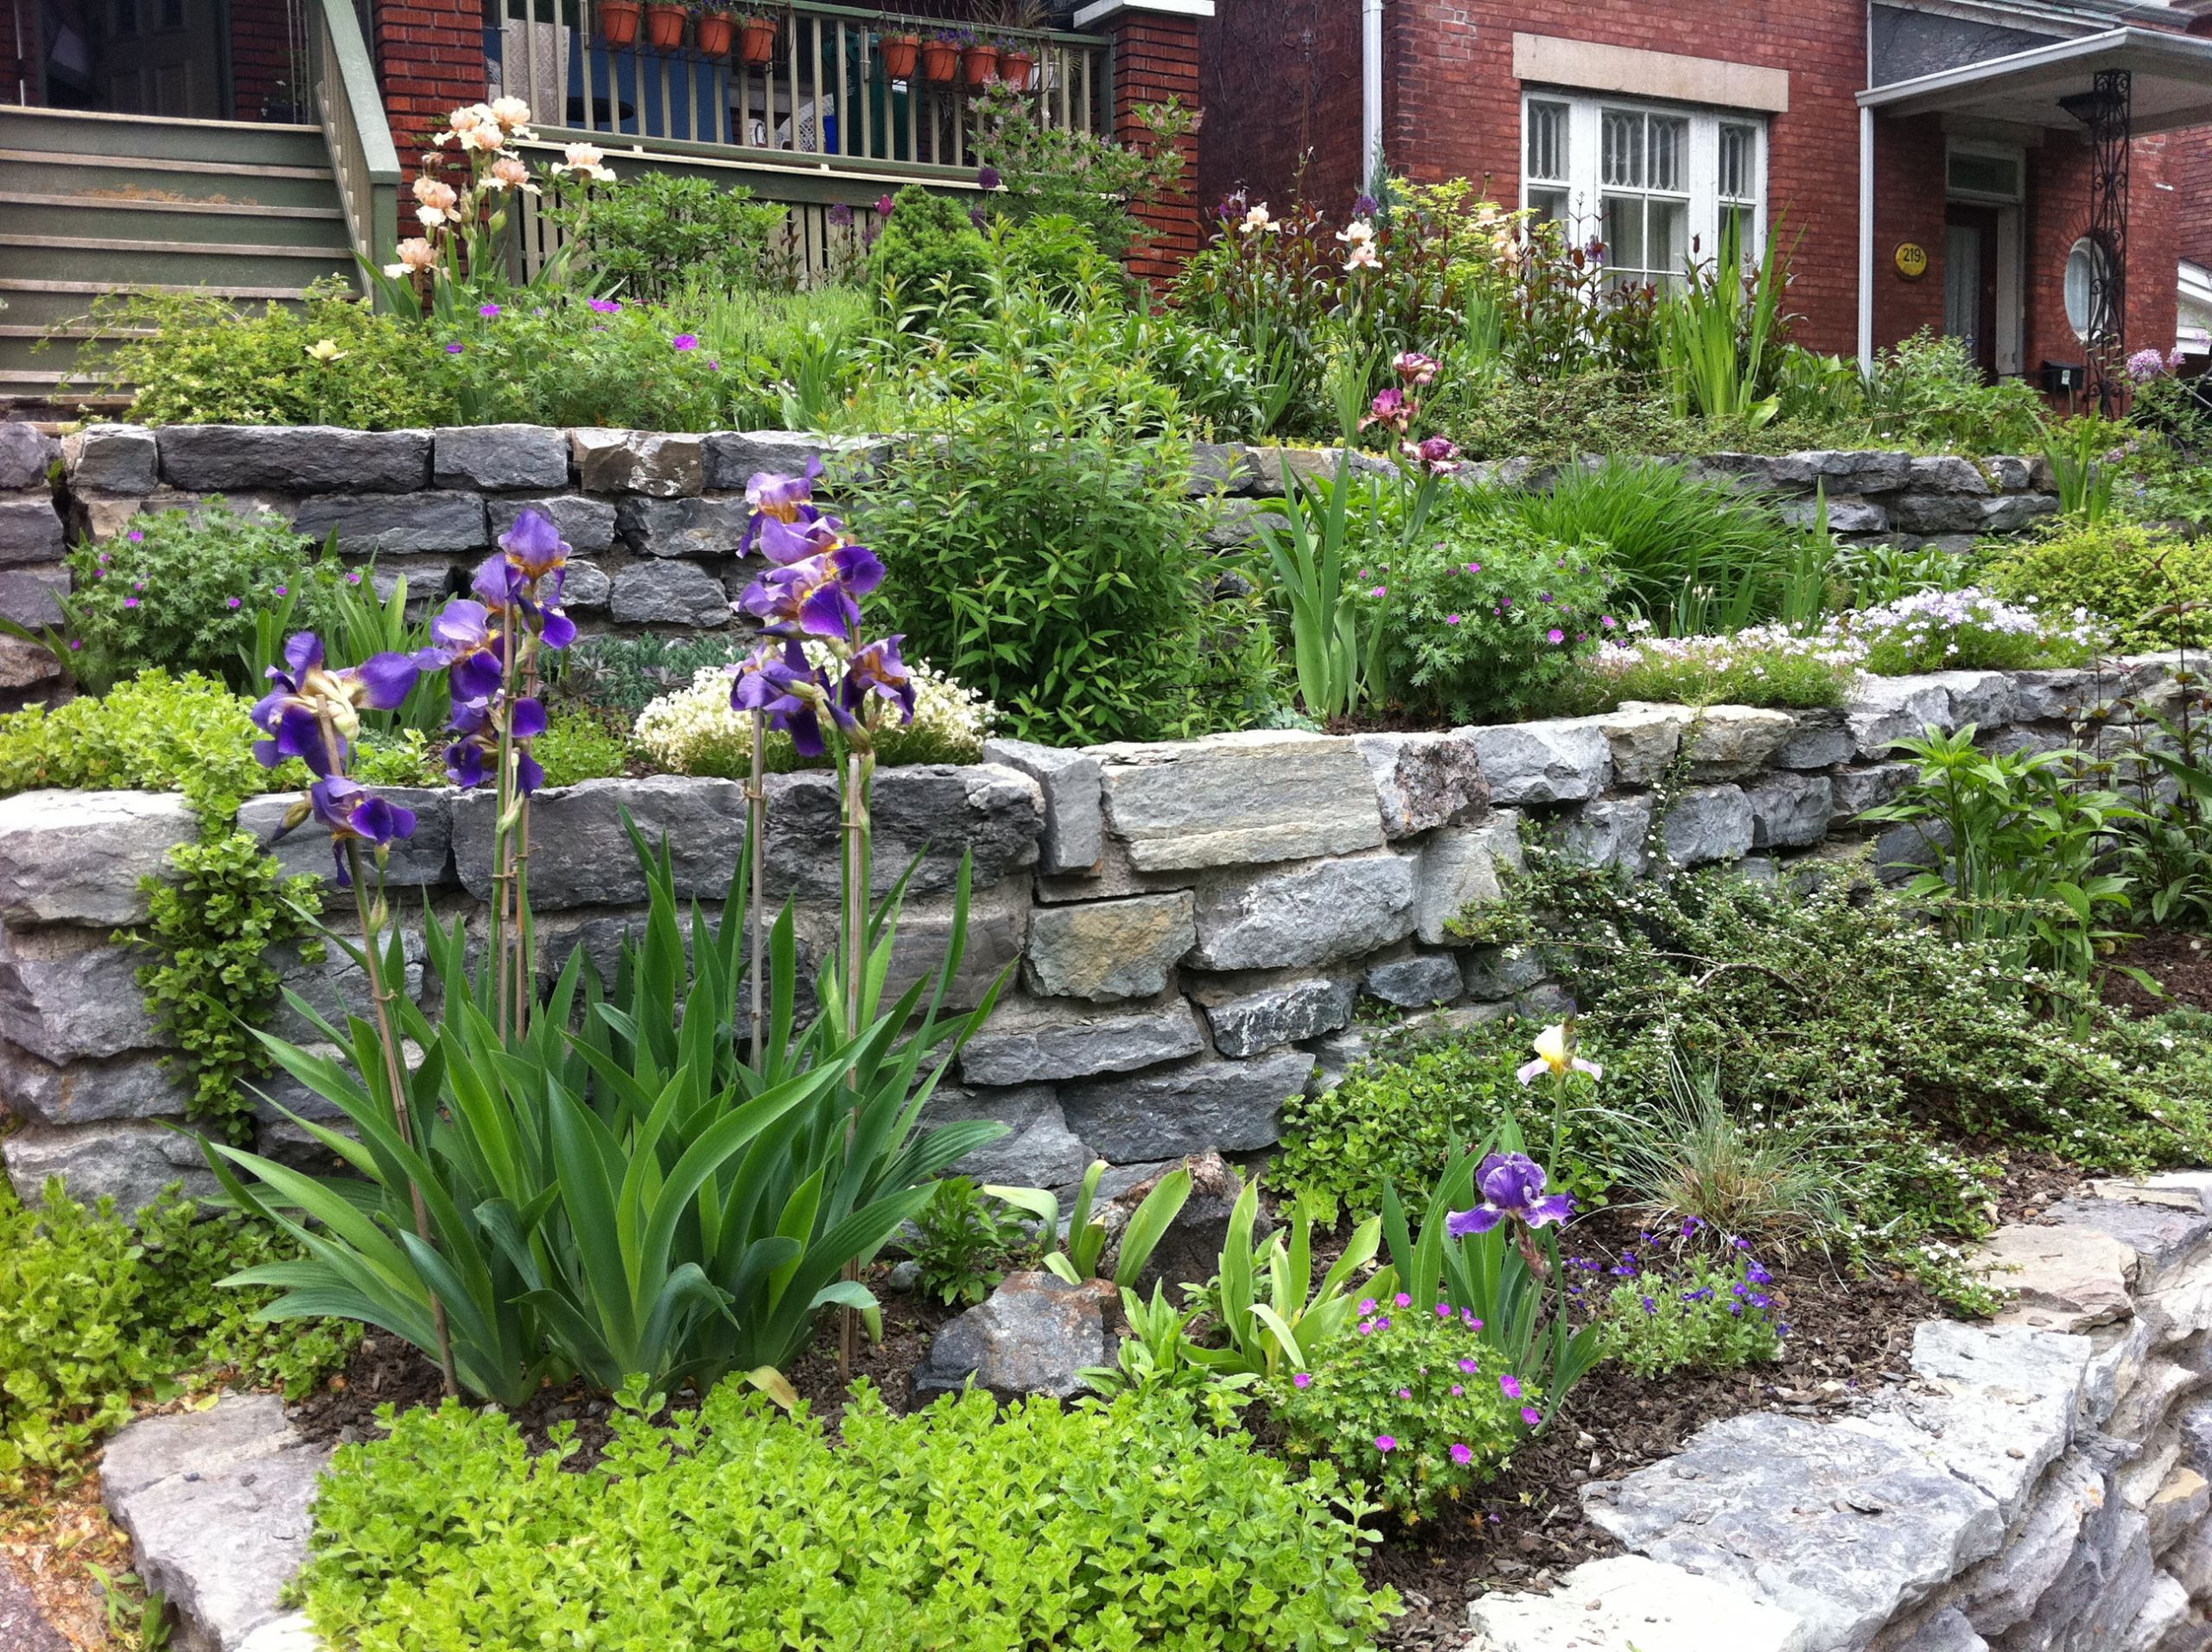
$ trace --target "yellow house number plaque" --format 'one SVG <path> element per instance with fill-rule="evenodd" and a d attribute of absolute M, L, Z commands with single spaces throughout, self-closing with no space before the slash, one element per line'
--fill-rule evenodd
<path fill-rule="evenodd" d="M 1926 248 L 1917 243 L 1907 242 L 1899 245 L 1895 251 L 1895 263 L 1899 272 L 1908 279 L 1917 279 L 1924 276 L 1929 269 L 1929 258 Z"/>

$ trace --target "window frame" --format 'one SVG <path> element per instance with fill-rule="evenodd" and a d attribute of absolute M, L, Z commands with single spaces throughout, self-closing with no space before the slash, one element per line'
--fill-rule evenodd
<path fill-rule="evenodd" d="M 1756 260 L 1764 247 L 1769 223 L 1769 118 L 1758 111 L 1614 95 L 1563 87 L 1527 86 L 1522 93 L 1518 206 L 1559 216 L 1551 205 L 1563 197 L 1567 207 L 1564 218 L 1576 242 L 1603 236 L 1605 195 L 1639 195 L 1647 204 L 1653 200 L 1688 200 L 1685 241 L 1707 264 L 1718 256 L 1722 226 L 1721 129 L 1741 129 L 1751 137 L 1747 159 L 1752 175 L 1751 194 L 1726 203 L 1738 211 L 1749 206 L 1750 232 L 1743 239 L 1746 262 Z M 1605 186 L 1604 126 L 1607 113 L 1639 115 L 1646 119 L 1647 183 L 1637 187 Z M 1652 118 L 1688 122 L 1684 155 L 1685 191 L 1655 190 L 1648 181 L 1649 120 Z M 1530 177 L 1531 105 L 1563 107 L 1567 149 L 1564 181 Z M 1653 271 L 1646 263 L 1633 268 L 1678 284 L 1681 270 Z"/>

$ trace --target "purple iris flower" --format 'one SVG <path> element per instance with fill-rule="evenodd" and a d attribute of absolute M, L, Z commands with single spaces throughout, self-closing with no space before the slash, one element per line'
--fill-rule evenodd
<path fill-rule="evenodd" d="M 796 632 L 833 638 L 848 638 L 861 619 L 857 598 L 874 590 L 885 575 L 884 565 L 866 547 L 849 544 L 798 563 L 772 569 L 753 581 L 740 600 L 741 609 L 762 621 L 766 629 L 780 635 Z"/>
<path fill-rule="evenodd" d="M 521 511 L 512 526 L 497 542 L 509 562 L 527 579 L 534 581 L 565 566 L 572 548 L 562 539 L 556 524 L 535 509 Z"/>
<path fill-rule="evenodd" d="M 740 665 L 733 681 L 731 703 L 734 709 L 765 713 L 771 726 L 791 735 L 798 753 L 806 756 L 819 756 L 827 749 L 814 699 L 794 690 L 804 685 L 821 689 L 821 677 L 809 664 L 797 639 L 791 639 L 779 651 L 772 644 L 765 645 Z"/>
<path fill-rule="evenodd" d="M 1455 1238 L 1485 1234 L 1510 1218 L 1531 1229 L 1568 1220 L 1574 1210 L 1572 1198 L 1564 1194 L 1544 1194 L 1547 1172 L 1524 1153 L 1491 1154 L 1483 1161 L 1476 1178 L 1484 1203 L 1468 1210 L 1447 1214 L 1446 1229 Z"/>
<path fill-rule="evenodd" d="M 470 790 L 495 778 L 499 732 L 488 697 L 455 702 L 450 728 L 460 736 L 444 753 L 448 778 L 457 786 Z M 519 795 L 528 796 L 543 785 L 543 769 L 526 749 L 526 741 L 543 733 L 550 721 L 543 703 L 533 697 L 514 699 L 509 710 L 512 736 L 520 748 L 517 753 L 517 785 Z"/>
<path fill-rule="evenodd" d="M 741 556 L 750 551 L 770 524 L 799 524 L 816 521 L 822 514 L 811 505 L 812 486 L 824 470 L 820 455 L 810 455 L 804 473 L 798 476 L 765 471 L 753 473 L 748 480 L 746 496 L 753 511 L 739 549 Z M 777 557 L 779 561 L 796 560 L 790 557 Z"/>
<path fill-rule="evenodd" d="M 455 704 L 482 700 L 497 691 L 504 680 L 504 635 L 485 603 L 470 598 L 455 598 L 431 621 L 432 649 L 424 651 L 450 669 L 450 685 Z"/>
<path fill-rule="evenodd" d="M 842 544 L 845 524 L 839 518 L 817 513 L 810 505 L 806 517 L 791 524 L 767 515 L 755 518 L 748 529 L 748 550 L 755 543 L 770 562 L 786 567 L 812 557 L 833 552 Z"/>
<path fill-rule="evenodd" d="M 838 687 L 836 702 L 841 721 L 858 721 L 869 695 L 876 695 L 892 701 L 902 709 L 901 723 L 912 724 L 915 715 L 915 689 L 911 674 L 900 654 L 903 635 L 894 635 L 874 641 L 855 651 L 848 662 L 846 675 Z"/>
<path fill-rule="evenodd" d="M 272 769 L 289 757 L 300 757 L 317 776 L 328 776 L 357 729 L 359 709 L 397 709 L 414 687 L 423 665 L 416 658 L 391 652 L 376 655 L 355 667 L 328 669 L 323 644 L 315 633 L 302 632 L 286 641 L 283 664 L 267 669 L 272 689 L 253 708 L 252 720 L 270 739 L 255 742 L 256 759 Z"/>
<path fill-rule="evenodd" d="M 313 814 L 330 829 L 339 885 L 351 886 L 350 869 L 345 848 L 348 841 L 359 841 L 378 849 L 414 835 L 417 817 L 414 811 L 372 792 L 352 778 L 340 775 L 321 778 L 310 789 L 308 796 Z"/>

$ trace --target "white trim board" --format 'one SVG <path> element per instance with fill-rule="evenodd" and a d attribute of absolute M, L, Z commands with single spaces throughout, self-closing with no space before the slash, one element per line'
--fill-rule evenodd
<path fill-rule="evenodd" d="M 1785 114 L 1789 107 L 1789 73 L 1747 64 L 1516 32 L 1513 37 L 1515 74 L 1524 84 L 1539 84 L 1772 114 Z"/>

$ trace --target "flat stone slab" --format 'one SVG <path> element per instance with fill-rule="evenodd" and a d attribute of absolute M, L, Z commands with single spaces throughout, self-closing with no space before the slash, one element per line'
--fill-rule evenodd
<path fill-rule="evenodd" d="M 2048 1214 L 2061 1225 L 2087 1228 L 2110 1236 L 2133 1252 L 2138 1262 L 2135 1283 L 2140 1292 L 2158 1291 L 2177 1269 L 2196 1258 L 2212 1241 L 2212 1215 L 2163 1204 L 2149 1204 L 2120 1199 L 2094 1198 L 2069 1199 L 2052 1208 Z"/>
<path fill-rule="evenodd" d="M 1478 1635 L 1465 1652 L 1805 1652 L 1811 1644 L 1800 1618 L 1730 1584 L 1631 1554 L 1587 1562 L 1573 1569 L 1553 1594 L 1490 1595 L 1470 1603 L 1470 1622 Z"/>
<path fill-rule="evenodd" d="M 106 1507 L 133 1541 L 138 1573 L 150 1590 L 162 1590 L 180 1615 L 180 1652 L 237 1652 L 254 1632 L 283 1618 L 279 1594 L 306 1560 L 312 1500 L 330 1452 L 304 1441 L 286 1420 L 279 1398 L 260 1395 L 226 1396 L 209 1410 L 152 1417 L 130 1426 L 110 1441 L 100 1470 Z"/>
<path fill-rule="evenodd" d="M 1999 1229 L 1982 1247 L 1974 1261 L 1975 1270 L 1992 1284 L 2016 1293 L 2013 1303 L 1999 1322 L 2072 1333 L 2128 1318 L 2133 1311 L 2127 1284 L 2136 1261 L 2133 1252 L 2115 1238 L 2087 1227 L 2013 1224 Z"/>
<path fill-rule="evenodd" d="M 128 791 L 79 791 L 48 789 L 22 792 L 0 801 L 0 918 L 11 924 L 73 923 L 95 926 L 143 922 L 149 909 L 138 880 L 165 874 L 169 850 L 196 837 L 195 821 L 181 794 Z"/>
<path fill-rule="evenodd" d="M 1253 731 L 1176 744 L 1106 746 L 1091 749 L 1101 760 L 1106 817 L 1136 871 L 1151 872 L 1262 863 L 1343 854 L 1381 845 L 1385 836 L 1382 809 L 1367 762 L 1351 740 L 1272 731 Z"/>

